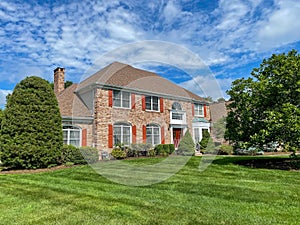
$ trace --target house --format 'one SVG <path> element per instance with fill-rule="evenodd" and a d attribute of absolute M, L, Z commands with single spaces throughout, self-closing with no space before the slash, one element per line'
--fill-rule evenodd
<path fill-rule="evenodd" d="M 172 143 L 177 147 L 180 140 L 186 131 L 190 131 L 195 142 L 201 141 L 203 129 L 210 130 L 210 113 L 209 106 L 205 100 L 197 95 L 154 73 L 136 68 L 119 62 L 114 62 L 89 77 L 78 84 L 74 84 L 64 90 L 64 84 L 65 68 L 58 68 L 54 70 L 54 85 L 55 93 L 57 97 L 63 122 L 64 143 L 79 146 L 91 146 L 95 147 L 100 151 L 111 151 L 115 144 L 121 143 L 127 145 L 134 143 L 151 143 L 152 145 Z"/>

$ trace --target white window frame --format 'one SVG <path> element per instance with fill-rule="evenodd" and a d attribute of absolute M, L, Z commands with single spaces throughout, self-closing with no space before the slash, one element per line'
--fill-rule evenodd
<path fill-rule="evenodd" d="M 199 116 L 204 117 L 204 105 L 202 104 L 194 104 L 194 114 L 195 116 Z"/>
<path fill-rule="evenodd" d="M 130 109 L 131 107 L 131 93 L 129 92 L 118 90 L 113 90 L 113 107 L 118 108 L 123 108 Z M 124 95 L 125 93 L 128 94 L 128 100 L 126 102 L 128 101 L 129 103 L 128 107 L 126 106 L 125 108 L 124 100 L 125 102 Z M 116 95 L 117 91 L 120 95 L 120 105 L 116 105 Z"/>
<path fill-rule="evenodd" d="M 67 134 L 67 138 L 66 140 L 63 135 L 64 140 L 63 138 L 63 140 L 64 144 L 69 145 L 71 145 L 71 140 L 72 141 L 78 141 L 79 145 L 76 145 L 72 144 L 73 146 L 77 147 L 81 147 L 82 145 L 82 129 L 78 126 L 76 126 L 68 124 L 63 124 L 63 132 L 66 132 Z M 79 138 L 71 138 L 71 132 L 77 132 L 75 131 L 79 132 Z"/>
<path fill-rule="evenodd" d="M 132 142 L 132 126 L 130 124 L 126 123 L 117 123 L 113 125 L 113 142 L 114 146 L 118 145 L 119 144 L 124 144 L 125 146 L 129 146 Z M 129 143 L 124 143 L 124 130 L 125 128 L 129 128 Z M 115 133 L 118 127 L 119 129 L 120 127 L 120 142 L 116 142 L 116 138 L 114 137 L 118 134 Z"/>
<path fill-rule="evenodd" d="M 146 127 L 146 143 L 148 143 L 152 145 L 153 146 L 157 145 L 161 143 L 161 129 L 159 125 L 155 124 L 148 124 Z M 155 143 L 155 136 L 154 129 L 157 129 L 158 131 L 158 143 Z M 149 135 L 148 133 L 149 129 L 151 131 Z"/>
<path fill-rule="evenodd" d="M 159 112 L 160 110 L 160 97 L 154 96 L 146 96 L 145 98 L 145 102 L 146 108 L 145 106 L 146 111 L 150 111 Z M 154 107 L 153 108 L 154 104 L 154 99 L 152 98 L 157 98 L 157 110 L 153 109 Z M 147 108 L 147 98 L 150 98 L 150 109 Z"/>

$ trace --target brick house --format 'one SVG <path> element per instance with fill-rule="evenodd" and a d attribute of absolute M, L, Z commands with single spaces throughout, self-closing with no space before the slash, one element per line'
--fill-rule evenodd
<path fill-rule="evenodd" d="M 54 88 L 58 101 L 63 121 L 64 139 L 65 144 L 72 144 L 76 146 L 91 146 L 95 147 L 101 151 L 106 151 L 110 152 L 115 144 L 121 143 L 127 145 L 134 143 L 150 143 L 154 145 L 162 143 L 174 143 L 176 148 L 185 131 L 189 130 L 195 142 L 201 141 L 203 129 L 210 130 L 210 112 L 208 104 L 204 99 L 193 93 L 154 73 L 136 68 L 118 62 L 114 62 L 86 79 L 78 84 L 74 84 L 64 90 L 64 78 L 65 72 L 64 68 L 58 68 L 54 70 Z"/>

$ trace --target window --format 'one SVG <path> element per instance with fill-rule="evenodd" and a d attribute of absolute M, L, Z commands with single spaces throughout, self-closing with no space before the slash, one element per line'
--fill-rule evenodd
<path fill-rule="evenodd" d="M 154 124 L 151 124 L 146 126 L 146 142 L 153 145 L 153 146 L 161 143 L 160 138 L 160 128 L 159 126 Z"/>
<path fill-rule="evenodd" d="M 181 104 L 177 102 L 174 102 L 172 105 L 172 120 L 183 120 L 183 116 L 184 112 L 182 110 Z"/>
<path fill-rule="evenodd" d="M 81 145 L 81 129 L 78 127 L 70 125 L 63 125 L 63 140 L 64 144 L 68 145 L 72 145 L 78 147 L 82 146 Z"/>
<path fill-rule="evenodd" d="M 204 114 L 203 105 L 201 104 L 194 104 L 194 112 L 195 116 L 204 116 Z"/>
<path fill-rule="evenodd" d="M 118 123 L 120 124 L 115 124 L 113 127 L 113 141 L 114 145 L 120 144 L 129 145 L 131 142 L 131 126 L 129 124 L 123 123 Z"/>
<path fill-rule="evenodd" d="M 159 98 L 154 96 L 146 96 L 145 98 L 146 106 L 146 110 L 155 111 L 159 111 Z"/>
<path fill-rule="evenodd" d="M 115 107 L 130 108 L 130 93 L 128 92 L 114 90 L 113 93 L 113 106 Z"/>

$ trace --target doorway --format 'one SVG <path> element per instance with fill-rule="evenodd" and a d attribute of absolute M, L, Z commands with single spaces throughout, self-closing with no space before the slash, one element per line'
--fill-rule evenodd
<path fill-rule="evenodd" d="M 173 128 L 173 142 L 176 149 L 178 148 L 179 143 L 182 136 L 182 129 L 180 128 Z"/>

